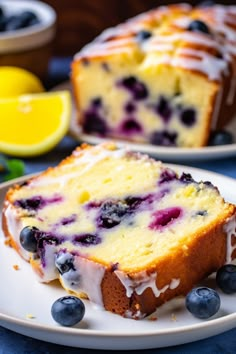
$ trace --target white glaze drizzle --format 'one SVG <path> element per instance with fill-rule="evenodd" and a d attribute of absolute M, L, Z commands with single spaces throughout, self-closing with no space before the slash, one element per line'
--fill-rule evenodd
<path fill-rule="evenodd" d="M 209 37 L 209 39 L 207 36 L 200 34 L 196 32 L 191 32 L 185 31 L 187 32 L 178 32 L 168 35 L 157 34 L 153 39 L 154 43 L 157 42 L 169 42 L 174 43 L 180 41 L 191 44 L 196 44 L 211 48 L 214 48 L 219 50 L 221 48 L 218 42 L 217 42 Z"/>
<path fill-rule="evenodd" d="M 221 5 L 216 5 L 214 8 L 214 16 L 216 20 L 217 24 L 217 27 L 218 31 L 223 33 L 229 41 L 235 41 L 235 39 L 236 31 L 232 28 L 226 25 L 225 23 L 228 19 L 229 12 L 226 10 L 227 8 Z M 230 10 L 231 12 L 236 11 L 236 7 L 234 7 L 232 6 Z"/>
<path fill-rule="evenodd" d="M 232 217 L 228 219 L 227 223 L 225 224 L 223 229 L 227 236 L 226 247 L 226 263 L 231 263 L 232 259 L 232 254 L 233 252 L 236 248 L 236 243 L 233 247 L 232 244 L 232 237 L 236 238 L 236 215 L 233 215 Z"/>
<path fill-rule="evenodd" d="M 85 258 L 78 256 L 74 256 L 74 264 L 75 270 L 80 276 L 78 284 L 72 285 L 69 278 L 67 278 L 67 273 L 65 273 L 61 276 L 61 280 L 67 289 L 74 291 L 78 293 L 82 292 L 86 294 L 91 302 L 95 304 L 100 308 L 104 308 L 101 287 L 102 280 L 104 276 L 105 270 L 104 266 L 100 264 Z"/>
<path fill-rule="evenodd" d="M 180 56 L 176 56 L 173 60 L 173 65 L 186 68 L 200 71 L 204 73 L 208 76 L 210 80 L 218 80 L 224 75 L 228 75 L 228 66 L 227 62 L 214 56 L 209 53 L 203 51 L 190 49 L 191 48 L 179 48 L 176 53 Z M 196 59 L 188 56 L 184 57 L 181 55 L 195 55 Z M 197 59 L 198 56 L 200 60 Z"/>
<path fill-rule="evenodd" d="M 157 273 L 153 273 L 149 275 L 148 275 L 146 271 L 142 272 L 141 271 L 135 279 L 131 279 L 127 274 L 121 271 L 117 270 L 116 269 L 115 273 L 121 282 L 124 286 L 126 290 L 126 296 L 130 298 L 132 296 L 133 292 L 135 292 L 139 295 L 141 295 L 147 288 L 151 288 L 155 296 L 155 297 L 159 297 L 161 293 L 165 292 L 168 288 L 173 289 L 177 287 L 179 285 L 180 281 L 179 279 L 172 279 L 171 283 L 166 285 L 161 289 L 158 289 L 156 283 Z"/>
<path fill-rule="evenodd" d="M 5 216 L 7 224 L 7 228 L 11 236 L 12 237 L 19 248 L 21 256 L 26 260 L 28 261 L 30 258 L 29 253 L 26 251 L 24 249 L 20 244 L 19 240 L 19 236 L 23 226 L 21 219 L 17 212 L 17 209 L 13 206 L 7 202 L 7 206 L 5 212 Z"/>
<path fill-rule="evenodd" d="M 106 42 L 93 42 L 83 47 L 81 51 L 77 54 L 76 58 L 89 56 L 89 57 L 101 55 L 121 53 L 122 52 L 129 52 L 133 50 L 132 44 L 134 44 L 134 40 L 132 38 L 128 37 L 129 38 L 124 38 L 113 40 Z"/>
<path fill-rule="evenodd" d="M 103 149 L 102 150 L 99 146 L 92 149 L 92 152 L 89 151 L 89 149 L 84 153 L 80 151 L 74 151 L 73 155 L 78 158 L 73 159 L 71 163 L 66 164 L 60 166 L 61 173 L 57 175 L 54 175 L 50 177 L 46 175 L 41 177 L 40 179 L 35 179 L 31 181 L 29 185 L 30 187 L 41 186 L 59 183 L 62 188 L 70 179 L 71 179 L 82 175 L 87 172 L 92 168 L 98 163 L 103 160 L 108 158 L 117 159 L 122 158 L 128 152 L 125 148 L 113 150 Z M 81 169 L 78 168 L 74 173 L 67 173 L 67 169 L 69 172 L 73 166 L 80 166 L 81 164 Z"/>
<path fill-rule="evenodd" d="M 134 312 L 133 312 L 130 310 L 126 310 L 126 311 L 124 315 L 125 318 L 136 319 L 141 319 L 145 317 L 146 315 L 147 314 L 143 313 L 139 310 L 138 310 Z"/>
<path fill-rule="evenodd" d="M 156 59 L 158 64 L 166 64 L 203 73 L 211 80 L 220 80 L 227 70 L 232 59 L 229 54 L 236 54 L 236 31 L 228 26 L 225 21 L 230 19 L 229 15 L 236 12 L 234 6 L 230 8 L 218 5 L 214 7 L 214 16 L 215 24 L 212 26 L 215 31 L 213 38 L 200 33 L 187 31 L 174 33 L 169 35 L 158 33 L 148 41 L 141 44 L 140 49 L 147 53 L 151 51 L 164 52 L 164 55 Z M 123 38 L 109 41 L 104 43 L 103 41 L 112 36 L 118 36 L 127 33 L 134 33 L 140 27 L 144 26 L 143 20 L 145 20 L 157 17 L 168 11 L 168 7 L 159 7 L 157 11 L 152 12 L 139 15 L 123 24 L 117 26 L 106 30 L 89 45 L 84 48 L 81 52 L 76 54 L 75 58 L 85 55 L 90 56 L 114 54 L 124 52 L 130 53 L 132 50 L 132 45 L 135 41 L 135 37 Z M 179 41 L 196 45 L 200 45 L 209 48 L 213 48 L 225 56 L 220 59 L 206 51 L 201 51 L 200 58 L 183 57 L 174 55 L 174 58 L 166 54 L 173 49 L 173 43 Z M 175 19 L 173 23 L 180 28 L 186 28 L 192 19 L 184 14 L 179 18 Z M 234 95 L 236 87 L 231 82 L 231 88 L 228 103 Z M 185 3 L 182 9 L 191 10 L 191 6 Z M 226 43 L 219 39 L 222 32 L 226 38 Z M 198 54 L 196 49 L 195 54 Z"/>

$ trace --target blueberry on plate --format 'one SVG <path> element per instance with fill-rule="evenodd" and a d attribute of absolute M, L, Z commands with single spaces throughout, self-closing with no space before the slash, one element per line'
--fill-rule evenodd
<path fill-rule="evenodd" d="M 236 293 L 236 265 L 231 264 L 227 264 L 223 266 L 217 271 L 216 278 L 216 282 L 219 287 L 224 293 L 229 294 Z"/>
<path fill-rule="evenodd" d="M 56 300 L 53 304 L 51 308 L 51 314 L 54 320 L 61 325 L 69 327 L 74 325 L 81 321 L 83 319 L 85 312 L 85 307 L 83 302 L 78 298 L 74 296 L 65 296 Z"/>
<path fill-rule="evenodd" d="M 207 319 L 217 313 L 220 307 L 220 298 L 217 292 L 213 289 L 206 287 L 198 287 L 193 289 L 187 294 L 185 303 L 186 305 L 187 310 L 191 313 L 196 317 L 202 319 Z"/>
<path fill-rule="evenodd" d="M 233 137 L 231 133 L 226 131 L 215 131 L 211 133 L 210 138 L 208 144 L 208 145 L 212 146 L 216 146 L 223 145 L 232 144 L 233 142 Z"/>
<path fill-rule="evenodd" d="M 25 226 L 20 233 L 20 243 L 23 248 L 28 251 L 34 253 L 37 251 L 37 242 L 36 235 L 39 231 L 38 228 L 37 228 L 33 226 Z"/>

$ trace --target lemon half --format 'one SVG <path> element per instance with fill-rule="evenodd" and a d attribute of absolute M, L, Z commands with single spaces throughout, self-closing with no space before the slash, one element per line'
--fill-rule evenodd
<path fill-rule="evenodd" d="M 0 98 L 15 97 L 24 94 L 45 92 L 43 85 L 37 76 L 30 72 L 24 69 L 16 67 L 8 66 L 2 66 L 0 69 Z"/>
<path fill-rule="evenodd" d="M 0 99 L 0 152 L 20 157 L 26 157 L 39 155 L 47 152 L 57 145 L 67 132 L 69 127 L 71 114 L 71 96 L 69 91 L 60 91 L 56 92 L 23 95 L 13 98 Z"/>

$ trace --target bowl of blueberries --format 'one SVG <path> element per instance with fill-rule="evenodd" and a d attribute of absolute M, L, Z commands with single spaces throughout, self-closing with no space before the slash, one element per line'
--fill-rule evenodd
<path fill-rule="evenodd" d="M 56 13 L 52 7 L 43 2 L 34 0 L 33 1 L 21 0 L 0 0 L 0 66 L 18 66 L 30 71 L 42 79 L 46 77 L 49 60 L 52 54 L 52 42 L 55 37 L 56 27 Z"/>

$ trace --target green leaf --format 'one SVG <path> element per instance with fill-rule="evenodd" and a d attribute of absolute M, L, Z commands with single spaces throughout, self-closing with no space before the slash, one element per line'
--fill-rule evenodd
<path fill-rule="evenodd" d="M 19 177 L 23 176 L 25 171 L 25 166 L 23 161 L 18 159 L 9 159 L 5 161 L 7 171 L 3 177 L 3 180 L 6 181 Z"/>

